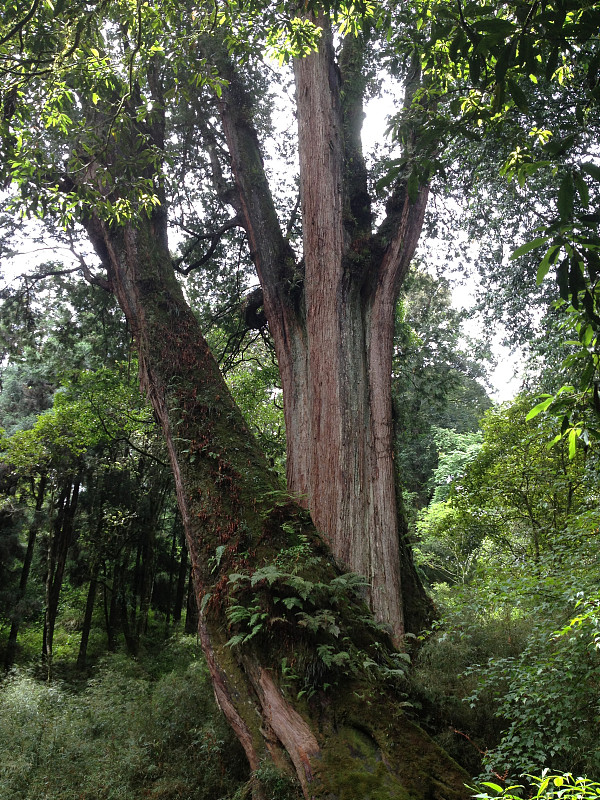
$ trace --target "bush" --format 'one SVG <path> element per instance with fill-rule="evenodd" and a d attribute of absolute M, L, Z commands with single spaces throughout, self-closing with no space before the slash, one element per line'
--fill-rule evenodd
<path fill-rule="evenodd" d="M 548 775 L 545 771 L 541 777 L 528 776 L 531 780 L 527 795 L 532 800 L 597 800 L 600 795 L 600 784 L 583 777 L 574 777 L 569 773 L 558 775 Z M 482 790 L 473 796 L 479 800 L 521 800 L 527 788 L 522 785 L 515 785 L 504 788 L 494 783 L 486 782 L 482 784 Z M 492 794 L 484 790 L 491 789 Z M 531 789 L 535 790 L 535 794 L 531 794 Z"/>
<path fill-rule="evenodd" d="M 143 797 L 165 800 L 216 800 L 230 796 L 247 776 L 244 756 L 216 706 L 204 662 L 197 660 L 152 681 L 141 665 L 119 656 L 106 659 L 83 689 L 77 692 L 62 683 L 42 683 L 25 673 L 14 672 L 0 687 L 0 796 L 17 800 L 136 800 Z"/>

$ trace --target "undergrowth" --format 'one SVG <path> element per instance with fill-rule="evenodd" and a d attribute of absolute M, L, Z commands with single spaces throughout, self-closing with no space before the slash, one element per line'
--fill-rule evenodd
<path fill-rule="evenodd" d="M 41 682 L 26 670 L 13 671 L 0 686 L 0 797 L 27 800 L 136 800 L 142 797 L 157 800 L 219 800 L 231 797 L 248 776 L 244 754 L 216 706 L 204 661 L 200 658 L 189 661 L 190 648 L 177 639 L 171 646 L 173 656 L 169 670 L 155 678 L 142 664 L 120 655 L 107 656 L 95 670 L 92 678 L 77 689 L 62 682 Z"/>

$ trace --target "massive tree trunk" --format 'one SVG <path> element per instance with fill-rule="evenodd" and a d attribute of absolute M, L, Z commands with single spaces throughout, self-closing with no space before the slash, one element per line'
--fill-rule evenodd
<path fill-rule="evenodd" d="M 398 285 L 408 265 L 422 219 L 426 191 L 412 203 L 399 183 L 382 227 L 373 235 L 356 127 L 361 105 L 349 93 L 344 113 L 328 28 L 325 23 L 320 51 L 296 68 L 299 106 L 307 128 L 300 135 L 303 170 L 304 278 L 279 228 L 243 95 L 236 98 L 236 76 L 223 96 L 223 116 L 238 193 L 237 202 L 265 288 L 265 306 L 277 345 L 284 385 L 290 454 L 290 486 L 307 493 L 309 508 L 339 557 L 336 561 L 308 515 L 280 487 L 231 397 L 175 275 L 168 248 L 166 204 L 145 206 L 126 221 L 116 212 L 118 199 L 135 212 L 138 197 L 128 183 L 161 193 L 156 161 L 164 150 L 165 104 L 152 63 L 145 73 L 154 102 L 143 102 L 132 75 L 115 112 L 127 119 L 117 125 L 114 107 L 92 95 L 87 110 L 92 145 L 84 142 L 82 160 L 87 165 L 60 182 L 67 191 L 81 189 L 82 221 L 108 274 L 104 285 L 116 294 L 138 350 L 140 378 L 164 435 L 191 562 L 201 641 L 218 702 L 243 746 L 252 770 L 271 764 L 293 777 L 298 797 L 340 800 L 351 797 L 408 800 L 455 800 L 466 797 L 465 774 L 405 715 L 399 661 L 388 632 L 375 624 L 363 596 L 368 587 L 379 618 L 397 642 L 404 631 L 400 598 L 398 531 L 394 492 L 389 391 L 393 313 Z M 339 559 L 369 579 L 368 584 L 340 571 Z M 256 782 L 254 797 L 265 797 Z M 357 76 L 360 63 L 347 69 Z"/>
<path fill-rule="evenodd" d="M 379 621 L 387 626 L 398 644 L 405 630 L 418 630 L 426 621 L 430 609 L 399 526 L 393 447 L 391 380 L 395 306 L 400 286 L 416 247 L 427 201 L 427 187 L 422 187 L 411 202 L 404 182 L 399 180 L 388 206 L 388 215 L 376 233 L 372 232 L 372 214 L 360 138 L 364 84 L 362 43 L 348 37 L 337 69 L 327 20 L 319 18 L 323 33 L 318 51 L 295 63 L 302 209 L 303 259 L 299 265 L 281 231 L 262 164 L 256 135 L 250 124 L 251 102 L 234 73 L 228 74 L 229 86 L 222 96 L 221 111 L 237 193 L 234 205 L 244 225 L 264 292 L 264 306 L 276 347 L 281 376 L 287 434 L 287 477 L 289 490 L 298 494 L 340 561 L 369 580 L 371 605 Z"/>
<path fill-rule="evenodd" d="M 269 762 L 293 776 L 304 798 L 384 797 L 389 798 L 465 798 L 464 773 L 403 714 L 401 696 L 388 668 L 392 661 L 384 632 L 373 628 L 366 606 L 339 571 L 305 513 L 282 492 L 229 393 L 175 277 L 166 243 L 166 221 L 163 210 L 116 229 L 90 216 L 86 224 L 108 270 L 109 281 L 128 320 L 138 350 L 141 385 L 146 389 L 165 437 L 190 556 L 199 608 L 201 640 L 219 703 L 243 745 L 253 771 Z M 298 698 L 299 687 L 313 696 Z M 253 795 L 263 796 L 258 782 Z M 233 633 L 238 644 L 227 643 Z"/>
<path fill-rule="evenodd" d="M 366 606 L 339 582 L 339 572 L 305 514 L 283 494 L 233 400 L 176 280 L 166 242 L 166 222 L 162 212 L 116 230 L 93 218 L 86 223 L 108 270 L 109 279 L 130 326 L 138 350 L 141 382 L 148 394 L 165 436 L 193 570 L 194 584 L 201 613 L 201 639 L 220 706 L 239 737 L 254 771 L 267 761 L 294 775 L 305 798 L 375 797 L 402 798 L 457 798 L 465 796 L 463 773 L 403 714 L 397 692 L 388 681 L 389 650 L 382 630 L 374 630 Z M 238 614 L 246 606 L 254 613 L 259 602 L 263 616 L 256 632 Z M 285 561 L 292 548 L 303 549 L 299 568 L 286 572 Z M 299 700 L 294 682 L 312 688 L 313 698 Z M 232 647 L 226 643 L 232 632 L 249 641 Z M 387 678 L 369 676 L 364 660 L 373 660 L 368 669 L 379 669 Z M 268 570 L 264 579 L 248 580 L 260 568 Z M 227 576 L 242 575 L 233 586 Z M 238 611 L 237 624 L 226 613 Z M 318 627 L 311 633 L 309 617 Z M 290 677 L 288 666 L 300 674 Z M 258 783 L 254 795 L 262 796 Z"/>

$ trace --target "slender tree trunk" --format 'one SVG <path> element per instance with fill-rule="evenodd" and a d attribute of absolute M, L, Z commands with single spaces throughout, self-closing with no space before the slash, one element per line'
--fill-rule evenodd
<path fill-rule="evenodd" d="M 42 657 L 47 666 L 48 678 L 52 675 L 53 640 L 60 596 L 68 552 L 73 536 L 75 515 L 78 502 L 80 483 L 79 477 L 69 482 L 61 494 L 54 532 L 49 546 L 48 559 L 48 568 L 46 586 L 46 608 L 44 620 Z"/>
<path fill-rule="evenodd" d="M 120 611 L 120 605 L 119 601 L 121 594 L 124 581 L 126 550 L 124 554 L 120 554 L 116 557 L 113 565 L 111 587 L 108 593 L 110 598 L 107 605 L 106 600 L 107 589 L 105 584 L 105 610 L 107 637 L 108 642 L 107 646 L 110 652 L 116 651 L 117 647 L 117 636 L 122 623 Z"/>
<path fill-rule="evenodd" d="M 96 562 L 92 567 L 84 615 L 80 644 L 77 661 L 77 668 L 81 670 L 85 670 L 87 659 L 87 651 L 92 622 L 96 596 L 98 580 L 99 565 Z"/>
<path fill-rule="evenodd" d="M 180 554 L 177 582 L 173 612 L 173 620 L 174 624 L 180 623 L 181 619 L 186 588 L 186 579 L 188 575 L 188 560 L 187 549 L 185 539 L 185 534 L 181 525 L 181 521 L 179 515 L 177 515 L 177 530 L 179 538 Z"/>
<path fill-rule="evenodd" d="M 166 603 L 165 624 L 165 637 L 168 637 L 173 607 L 173 588 L 175 580 L 176 560 L 176 553 L 178 538 L 178 532 L 177 517 L 175 516 L 172 527 L 171 536 L 171 550 L 168 565 L 168 586 Z"/>
<path fill-rule="evenodd" d="M 109 278 L 130 325 L 139 354 L 140 376 L 164 433 L 192 565 L 194 587 L 201 610 L 199 633 L 219 704 L 242 743 L 253 771 L 267 760 L 294 775 L 304 798 L 348 796 L 348 786 L 392 798 L 429 798 L 437 800 L 465 797 L 464 774 L 402 713 L 395 689 L 382 693 L 382 685 L 356 673 L 345 673 L 329 693 L 318 683 L 314 702 L 299 701 L 295 691 L 286 693 L 281 663 L 290 663 L 303 651 L 308 663 L 315 664 L 318 643 L 299 622 L 293 607 L 285 620 L 279 613 L 265 621 L 256 641 L 233 647 L 227 644 L 234 625 L 226 609 L 256 602 L 260 596 L 275 609 L 275 588 L 262 579 L 251 592 L 236 594 L 228 577 L 233 573 L 252 572 L 261 567 L 277 570 L 277 559 L 290 542 L 290 525 L 300 532 L 295 538 L 311 550 L 302 580 L 334 588 L 340 575 L 315 531 L 295 504 L 282 498 L 277 482 L 229 393 L 174 275 L 166 241 L 166 220 L 161 210 L 124 228 L 109 228 L 98 220 L 88 221 L 96 246 L 108 267 Z M 385 641 L 376 649 L 376 637 L 364 605 L 340 589 L 338 616 L 349 646 L 360 652 L 385 653 Z M 217 547 L 223 548 L 217 569 L 213 566 Z M 281 602 L 293 584 L 279 587 Z"/>
<path fill-rule="evenodd" d="M 33 558 L 37 534 L 41 525 L 42 517 L 41 513 L 47 484 L 47 475 L 42 475 L 39 480 L 34 511 L 34 516 L 29 530 L 27 547 L 20 578 L 17 603 L 9 634 L 5 656 L 5 669 L 10 669 L 14 662 L 21 616 L 21 611 L 19 607 L 25 597 Z"/>
<path fill-rule="evenodd" d="M 154 524 L 157 524 L 157 519 L 154 517 L 148 529 L 143 531 L 140 572 L 139 575 L 140 580 L 138 588 L 139 608 L 135 629 L 135 637 L 139 645 L 140 638 L 146 631 L 154 584 L 155 570 L 155 539 Z"/>
<path fill-rule="evenodd" d="M 194 586 L 193 577 L 193 571 L 190 567 L 188 578 L 186 600 L 186 617 L 184 630 L 186 634 L 193 635 L 197 635 L 199 623 L 199 612 L 197 598 L 197 594 Z"/>

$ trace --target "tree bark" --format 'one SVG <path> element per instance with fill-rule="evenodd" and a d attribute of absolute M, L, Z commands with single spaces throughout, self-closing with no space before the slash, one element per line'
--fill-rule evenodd
<path fill-rule="evenodd" d="M 173 620 L 174 624 L 180 623 L 182 614 L 186 585 L 186 579 L 188 575 L 188 558 L 184 532 L 181 525 L 181 521 L 179 516 L 177 516 L 177 533 L 179 538 L 180 552 L 176 591 L 173 612 Z"/>
<path fill-rule="evenodd" d="M 335 62 L 330 31 L 324 16 L 317 20 L 323 31 L 318 51 L 295 63 L 302 207 L 303 261 L 298 265 L 280 229 L 259 152 L 257 137 L 251 126 L 251 102 L 235 74 L 227 74 L 229 85 L 222 97 L 221 114 L 238 195 L 233 205 L 244 224 L 264 294 L 264 307 L 276 348 L 282 383 L 287 439 L 287 480 L 289 490 L 300 497 L 340 561 L 369 580 L 371 605 L 378 620 L 386 625 L 399 646 L 405 630 L 418 631 L 431 619 L 432 610 L 414 568 L 399 513 L 393 451 L 391 380 L 395 308 L 399 291 L 419 239 L 427 200 L 427 186 L 411 202 L 404 182 L 399 179 L 388 205 L 387 216 L 377 232 L 372 233 L 372 215 L 360 139 L 364 82 L 361 44 L 349 37 L 343 48 L 340 71 Z"/>
<path fill-rule="evenodd" d="M 138 350 L 141 385 L 146 389 L 165 438 L 192 565 L 194 586 L 200 610 L 200 637 L 220 706 L 239 738 L 253 770 L 268 761 L 294 776 L 303 798 L 341 798 L 357 788 L 365 798 L 370 792 L 386 798 L 429 798 L 443 800 L 466 797 L 463 772 L 403 715 L 396 688 L 386 690 L 359 669 L 338 675 L 329 691 L 319 677 L 313 681 L 314 697 L 307 702 L 285 687 L 285 664 L 303 663 L 306 670 L 331 669 L 317 659 L 318 645 L 343 637 L 344 647 L 379 658 L 388 658 L 384 634 L 374 631 L 365 605 L 353 595 L 341 591 L 335 610 L 342 632 L 310 634 L 300 623 L 296 605 L 285 606 L 284 598 L 302 604 L 302 594 L 294 596 L 293 581 L 299 578 L 313 586 L 334 587 L 340 573 L 305 514 L 282 492 L 229 392 L 174 275 L 166 241 L 166 219 L 163 210 L 116 229 L 96 219 L 87 220 L 95 245 L 108 267 L 109 280 L 126 315 Z M 274 570 L 289 544 L 306 549 L 296 575 L 288 574 L 288 585 L 280 577 L 272 587 L 266 579 L 257 579 L 251 591 L 237 590 L 228 577 L 233 573 L 253 575 L 259 567 Z M 253 641 L 232 647 L 226 643 L 237 627 L 226 613 L 260 601 L 271 610 Z M 320 612 L 318 604 L 311 609 L 315 620 Z M 258 784 L 254 796 L 261 796 Z"/>

